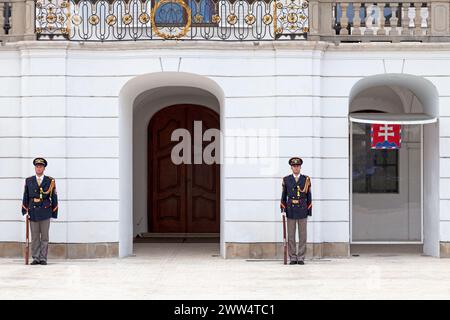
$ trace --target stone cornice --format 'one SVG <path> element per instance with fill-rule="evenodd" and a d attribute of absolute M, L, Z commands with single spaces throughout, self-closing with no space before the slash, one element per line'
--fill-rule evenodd
<path fill-rule="evenodd" d="M 276 51 L 281 50 L 292 51 L 320 51 L 325 52 L 330 51 L 337 52 L 335 51 L 383 52 L 389 51 L 394 52 L 411 52 L 450 51 L 450 43 L 413 43 L 409 42 L 397 43 L 342 43 L 338 45 L 329 42 L 317 41 L 272 41 L 250 42 L 205 41 L 150 41 L 143 41 L 131 42 L 126 41 L 106 42 L 46 41 L 22 41 L 11 43 L 6 43 L 0 47 L 0 51 L 6 51 L 47 50 L 51 49 L 60 50 L 112 51 L 155 50 L 218 50 L 222 51 L 226 50 L 237 51 Z"/>

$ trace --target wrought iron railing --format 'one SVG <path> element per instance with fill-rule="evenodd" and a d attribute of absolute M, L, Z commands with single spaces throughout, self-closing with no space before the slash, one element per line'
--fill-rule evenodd
<path fill-rule="evenodd" d="M 64 39 L 86 41 L 139 40 L 153 39 L 200 40 L 232 40 L 239 41 L 250 40 L 255 41 L 285 39 L 305 39 L 308 31 L 308 0 L 96 0 L 37 0 L 36 5 L 36 33 L 39 39 Z"/>
<path fill-rule="evenodd" d="M 9 42 L 40 39 L 65 39 L 79 41 L 151 40 L 214 40 L 249 41 L 295 39 L 307 39 L 311 41 L 350 42 L 400 42 L 404 41 L 437 42 L 450 42 L 450 0 L 385 0 L 378 2 L 367 0 L 0 0 L 0 42 Z"/>

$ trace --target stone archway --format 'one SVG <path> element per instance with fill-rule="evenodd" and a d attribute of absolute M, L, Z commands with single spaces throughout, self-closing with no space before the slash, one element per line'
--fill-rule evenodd
<path fill-rule="evenodd" d="M 146 213 L 146 194 L 147 188 L 146 171 L 147 134 L 139 134 L 146 131 L 149 121 L 156 112 L 167 106 L 184 103 L 199 104 L 211 108 L 220 114 L 221 124 L 225 97 L 222 89 L 213 81 L 206 77 L 194 74 L 179 72 L 162 72 L 138 76 L 128 81 L 121 90 L 119 96 L 119 131 L 120 135 L 119 142 L 119 173 L 120 177 L 119 188 L 120 195 L 119 234 L 119 256 L 124 257 L 132 254 L 133 246 L 133 237 L 136 229 L 147 224 L 147 218 L 138 224 L 140 217 L 134 214 L 138 211 Z M 220 223 L 221 243 L 221 253 L 223 256 L 223 232 L 224 224 Z M 221 197 L 220 207 L 223 208 L 223 189 L 221 180 Z"/>
<path fill-rule="evenodd" d="M 423 169 L 423 180 L 420 187 L 424 190 L 422 203 L 423 207 L 423 252 L 428 255 L 439 256 L 439 133 L 437 120 L 439 107 L 438 103 L 439 99 L 438 92 L 431 82 L 421 77 L 402 74 L 385 74 L 366 77 L 355 84 L 351 91 L 349 102 L 349 113 L 351 121 L 362 123 L 395 123 L 412 125 L 417 124 L 423 125 L 422 151 L 423 155 L 422 165 L 416 165 L 419 173 Z M 367 112 L 361 116 L 356 112 Z M 350 178 L 353 179 L 353 172 L 350 172 Z M 382 113 L 373 114 L 374 111 Z M 372 203 L 372 207 L 377 205 Z"/>

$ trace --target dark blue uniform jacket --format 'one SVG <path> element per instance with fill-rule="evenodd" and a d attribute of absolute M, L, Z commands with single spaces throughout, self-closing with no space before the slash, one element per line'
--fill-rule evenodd
<path fill-rule="evenodd" d="M 280 206 L 281 210 L 285 210 L 287 218 L 292 219 L 302 219 L 308 216 L 312 216 L 312 207 L 311 186 L 311 182 L 309 177 L 305 175 L 301 175 L 296 183 L 293 173 L 283 178 L 282 187 L 282 193 Z"/>
<path fill-rule="evenodd" d="M 39 221 L 51 218 L 57 218 L 58 210 L 58 202 L 56 188 L 54 179 L 45 175 L 40 187 L 35 176 L 30 177 L 26 178 L 25 182 L 22 206 L 22 214 L 24 215 L 28 212 L 31 221 Z"/>

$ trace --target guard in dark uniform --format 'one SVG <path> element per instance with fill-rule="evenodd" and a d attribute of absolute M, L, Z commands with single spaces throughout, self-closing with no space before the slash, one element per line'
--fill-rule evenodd
<path fill-rule="evenodd" d="M 26 178 L 25 183 L 22 206 L 22 215 L 29 215 L 31 230 L 31 248 L 33 260 L 31 265 L 35 265 L 39 264 L 43 265 L 47 265 L 47 259 L 49 236 L 50 218 L 57 219 L 58 209 L 58 202 L 55 181 L 52 177 L 45 176 L 44 172 L 48 162 L 43 158 L 36 158 L 33 162 L 35 169 L 36 175 Z"/>
<path fill-rule="evenodd" d="M 282 183 L 282 193 L 280 207 L 282 212 L 286 212 L 288 232 L 288 249 L 290 260 L 290 264 L 299 264 L 303 265 L 306 252 L 306 243 L 307 237 L 306 233 L 307 229 L 307 217 L 312 215 L 312 208 L 311 185 L 310 177 L 305 175 L 300 174 L 301 165 L 303 164 L 303 160 L 298 157 L 294 157 L 289 160 L 293 174 L 284 177 Z M 299 247 L 297 252 L 295 235 L 297 225 L 299 230 Z"/>

